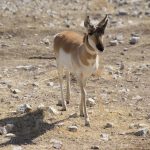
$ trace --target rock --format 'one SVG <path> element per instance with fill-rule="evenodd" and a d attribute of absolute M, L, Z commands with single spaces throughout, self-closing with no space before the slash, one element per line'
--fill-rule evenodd
<path fill-rule="evenodd" d="M 114 126 L 113 123 L 108 123 L 104 126 L 104 130 L 106 128 L 112 128 Z"/>
<path fill-rule="evenodd" d="M 7 134 L 7 129 L 6 131 L 5 127 L 0 127 L 0 135 L 2 135 Z"/>
<path fill-rule="evenodd" d="M 125 9 L 120 9 L 118 12 L 119 17 L 120 16 L 124 16 L 128 15 L 128 11 L 124 10 Z"/>
<path fill-rule="evenodd" d="M 96 101 L 91 98 L 88 98 L 86 102 L 86 105 L 89 107 L 93 107 L 96 103 L 94 102 Z"/>
<path fill-rule="evenodd" d="M 31 111 L 32 109 L 30 105 L 28 104 L 22 104 L 17 108 L 17 112 L 22 113 L 26 113 Z"/>
<path fill-rule="evenodd" d="M 128 51 L 128 48 L 124 48 L 123 51 Z"/>
<path fill-rule="evenodd" d="M 95 145 L 90 147 L 92 148 L 90 149 L 99 150 L 100 149 L 99 146 Z"/>
<path fill-rule="evenodd" d="M 36 108 L 41 110 L 45 109 L 45 108 L 44 104 L 41 104 Z"/>
<path fill-rule="evenodd" d="M 49 41 L 48 37 L 46 37 L 42 40 L 45 45 L 50 45 L 50 41 Z"/>
<path fill-rule="evenodd" d="M 22 147 L 20 146 L 14 146 L 12 150 L 22 150 Z"/>
<path fill-rule="evenodd" d="M 118 40 L 112 40 L 109 42 L 111 46 L 115 46 L 118 45 Z"/>
<path fill-rule="evenodd" d="M 40 85 L 36 82 L 32 83 L 32 86 L 38 87 Z"/>
<path fill-rule="evenodd" d="M 139 101 L 143 99 L 141 96 L 137 95 L 138 96 L 132 97 L 132 100 L 136 100 Z"/>
<path fill-rule="evenodd" d="M 109 139 L 109 134 L 103 133 L 100 135 L 100 139 L 106 141 L 110 140 Z"/>
<path fill-rule="evenodd" d="M 78 114 L 77 113 L 73 113 L 68 117 L 71 118 L 77 118 L 78 116 Z"/>
<path fill-rule="evenodd" d="M 55 125 L 59 127 L 65 126 L 64 125 L 64 123 L 62 122 L 59 123 Z"/>
<path fill-rule="evenodd" d="M 49 82 L 48 81 L 47 86 L 54 86 L 54 82 Z"/>
<path fill-rule="evenodd" d="M 133 123 L 129 125 L 129 128 L 132 129 L 137 128 L 135 129 L 146 128 L 148 127 L 148 125 L 140 123 L 136 124 L 133 124 Z"/>
<path fill-rule="evenodd" d="M 149 17 L 150 17 L 150 11 L 148 10 L 149 11 L 145 11 L 145 15 Z"/>
<path fill-rule="evenodd" d="M 16 137 L 16 135 L 12 133 L 9 133 L 4 136 L 10 138 Z"/>
<path fill-rule="evenodd" d="M 137 10 L 133 10 L 135 11 L 132 11 L 132 15 L 133 17 L 137 17 L 141 15 L 142 13 L 142 11 Z"/>
<path fill-rule="evenodd" d="M 119 68 L 121 71 L 125 69 L 125 66 L 123 62 L 120 63 L 120 68 Z"/>
<path fill-rule="evenodd" d="M 149 134 L 149 129 L 148 128 L 145 128 L 141 129 L 137 130 L 139 131 L 134 132 L 134 135 L 137 136 L 145 136 Z"/>
<path fill-rule="evenodd" d="M 19 89 L 11 89 L 11 91 L 13 94 L 17 94 L 21 92 Z"/>
<path fill-rule="evenodd" d="M 78 128 L 77 126 L 70 126 L 69 125 L 68 130 L 72 132 L 77 132 Z"/>
<path fill-rule="evenodd" d="M 140 37 L 134 36 L 133 35 L 130 39 L 130 42 L 128 42 L 132 45 L 137 44 L 139 41 Z"/>
<path fill-rule="evenodd" d="M 33 71 L 37 69 L 38 68 L 32 65 L 26 65 L 22 66 L 24 65 L 20 65 L 15 68 L 17 69 L 22 69 L 26 71 Z"/>
<path fill-rule="evenodd" d="M 49 105 L 48 111 L 53 115 L 58 115 L 59 113 L 56 109 L 50 106 Z"/>
<path fill-rule="evenodd" d="M 62 142 L 55 139 L 51 139 L 50 142 L 51 144 L 52 142 L 53 148 L 57 149 L 61 149 L 63 143 Z"/>
<path fill-rule="evenodd" d="M 15 126 L 13 125 L 15 124 L 7 124 L 5 127 L 5 128 L 7 132 L 8 133 L 12 132 Z"/>

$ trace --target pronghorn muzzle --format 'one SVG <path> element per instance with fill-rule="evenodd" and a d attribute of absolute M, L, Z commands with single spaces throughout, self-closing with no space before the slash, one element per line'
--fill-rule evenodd
<path fill-rule="evenodd" d="M 104 46 L 100 44 L 97 44 L 96 47 L 100 52 L 103 52 L 104 50 Z"/>

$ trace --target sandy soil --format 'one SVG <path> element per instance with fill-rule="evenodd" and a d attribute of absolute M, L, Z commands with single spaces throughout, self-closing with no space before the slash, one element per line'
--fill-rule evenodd
<path fill-rule="evenodd" d="M 55 149 L 50 141 L 54 139 L 62 142 L 61 150 L 86 150 L 91 149 L 91 146 L 97 145 L 101 149 L 108 149 L 112 150 L 119 149 L 150 149 L 150 135 L 138 136 L 132 134 L 139 129 L 138 124 L 145 124 L 149 129 L 150 123 L 150 106 L 149 102 L 150 98 L 150 18 L 144 14 L 145 6 L 149 1 L 142 1 L 138 6 L 143 12 L 142 16 L 136 17 L 132 16 L 131 11 L 134 4 L 130 3 L 119 6 L 114 2 L 110 3 L 98 0 L 90 0 L 87 6 L 85 1 L 74 0 L 70 1 L 68 0 L 50 1 L 49 3 L 45 0 L 45 4 L 39 1 L 24 1 L 24 5 L 14 0 L 7 5 L 16 4 L 18 10 L 5 9 L 0 11 L 0 105 L 0 125 L 13 122 L 19 122 L 20 128 L 15 138 L 9 138 L 4 135 L 0 135 L 0 149 L 5 150 L 14 150 L 21 148 L 24 150 L 42 150 Z M 63 30 L 73 30 L 83 33 L 84 29 L 82 26 L 86 12 L 92 17 L 93 22 L 101 19 L 106 13 L 110 13 L 110 22 L 106 31 L 104 40 L 105 46 L 105 50 L 101 57 L 100 64 L 100 68 L 97 74 L 93 74 L 89 79 L 87 86 L 87 98 L 91 98 L 95 99 L 96 105 L 88 109 L 91 123 L 91 127 L 84 127 L 84 118 L 79 117 L 80 90 L 75 78 L 72 75 L 71 88 L 71 101 L 66 112 L 62 112 L 58 115 L 54 116 L 47 112 L 40 112 L 36 112 L 37 107 L 41 104 L 48 106 L 52 106 L 60 111 L 60 107 L 56 105 L 60 98 L 60 91 L 57 74 L 55 59 L 29 59 L 36 56 L 49 57 L 54 57 L 52 45 L 54 35 Z M 34 110 L 29 114 L 18 114 L 14 113 L 20 104 L 30 104 Z M 123 35 L 123 42 L 115 46 L 110 46 L 109 42 L 118 34 Z M 139 43 L 130 46 L 129 40 L 132 33 L 137 33 L 140 37 Z M 129 10 L 129 14 L 124 16 L 116 15 L 118 8 L 122 8 Z M 79 128 L 77 132 L 71 132 L 66 128 L 71 125 L 75 125 Z M 34 119 L 41 119 L 42 121 L 36 131 L 33 130 L 35 124 Z M 113 26 L 112 20 L 117 20 L 117 23 L 122 22 L 122 25 Z M 31 69 L 18 69 L 18 66 L 31 66 Z M 113 124 L 113 128 L 103 128 L 109 122 Z M 78 116 L 74 118 L 68 116 L 77 111 Z M 11 89 L 19 89 L 20 93 L 14 94 Z M 101 134 L 108 134 L 108 139 L 102 139 Z M 2 5 L 9 0 L 0 2 Z M 52 85 L 47 85 L 50 81 Z M 131 128 L 132 124 L 136 125 Z"/>

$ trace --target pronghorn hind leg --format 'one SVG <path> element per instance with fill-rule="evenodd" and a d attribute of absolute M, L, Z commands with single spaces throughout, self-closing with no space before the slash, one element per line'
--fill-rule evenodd
<path fill-rule="evenodd" d="M 67 107 L 66 106 L 66 101 L 64 100 L 63 91 L 63 68 L 59 68 L 58 70 L 58 74 L 60 86 L 61 92 L 62 106 L 62 111 L 66 111 Z M 58 101 L 58 103 L 59 103 L 59 102 Z"/>
<path fill-rule="evenodd" d="M 70 72 L 68 71 L 66 71 L 66 75 L 67 83 L 67 87 L 66 100 L 67 104 L 69 104 L 70 100 Z"/>

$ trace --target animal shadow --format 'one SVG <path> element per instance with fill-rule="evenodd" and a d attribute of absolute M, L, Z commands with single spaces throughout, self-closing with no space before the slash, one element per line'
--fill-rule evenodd
<path fill-rule="evenodd" d="M 48 130 L 50 130 L 54 129 L 55 125 L 60 122 L 62 122 L 66 119 L 58 121 L 51 123 L 44 122 L 44 114 L 45 114 L 44 110 L 36 110 L 25 114 L 23 114 L 19 116 L 5 118 L 0 120 L 0 126 L 4 126 L 7 124 L 12 124 L 14 125 L 11 131 L 11 133 L 15 134 L 15 137 L 9 137 L 11 138 L 7 141 L 3 143 L 0 142 L 0 147 L 5 146 L 11 144 L 17 145 L 26 144 L 34 144 L 33 139 L 34 139 L 43 134 Z"/>

